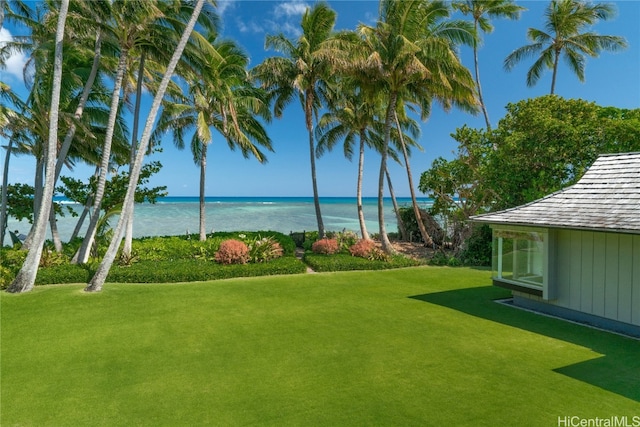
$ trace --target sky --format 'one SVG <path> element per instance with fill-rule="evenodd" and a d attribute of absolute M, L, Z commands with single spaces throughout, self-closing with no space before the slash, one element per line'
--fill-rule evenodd
<path fill-rule="evenodd" d="M 273 143 L 274 153 L 268 153 L 266 164 L 260 164 L 254 159 L 244 159 L 239 151 L 231 151 L 219 134 L 208 150 L 206 196 L 312 196 L 308 139 L 300 102 L 294 101 L 285 111 L 281 119 L 275 119 L 265 126 Z M 615 53 L 604 52 L 597 58 L 587 58 L 585 83 L 580 83 L 564 63 L 560 64 L 555 93 L 564 98 L 579 98 L 605 106 L 634 109 L 640 105 L 640 0 L 612 1 L 618 11 L 615 19 L 596 24 L 592 30 L 600 34 L 623 36 L 628 44 L 627 50 Z M 546 1 L 517 1 L 526 9 L 518 20 L 492 20 L 495 30 L 490 34 L 483 34 L 483 43 L 479 51 L 480 76 L 483 92 L 491 123 L 494 128 L 505 113 L 506 104 L 549 94 L 551 82 L 551 71 L 545 72 L 536 86 L 526 87 L 526 73 L 534 59 L 525 60 L 508 72 L 502 66 L 505 57 L 515 49 L 529 43 L 525 35 L 529 27 L 543 28 Z M 222 24 L 222 36 L 236 40 L 251 57 L 251 67 L 278 53 L 264 50 L 265 35 L 281 33 L 290 38 L 298 38 L 301 16 L 312 1 L 229 0 L 217 2 Z M 420 174 L 430 167 L 435 158 L 453 159 L 457 150 L 457 142 L 450 136 L 457 128 L 467 125 L 474 128 L 485 128 L 484 119 L 481 114 L 475 116 L 459 111 L 445 112 L 435 103 L 431 116 L 421 124 L 421 135 L 418 140 L 424 151 L 414 150 L 410 161 L 414 183 L 418 185 Z M 178 151 L 169 136 L 162 141 L 163 152 L 149 156 L 149 160 L 159 160 L 164 167 L 149 183 L 153 186 L 166 186 L 170 196 L 196 196 L 199 188 L 199 168 L 194 164 L 190 150 Z M 356 193 L 357 157 L 350 161 L 344 157 L 340 145 L 317 160 L 317 177 L 320 197 L 354 197 Z M 355 29 L 358 24 L 374 25 L 377 17 L 378 2 L 366 0 L 334 0 L 327 3 L 337 12 L 336 30 Z M 26 155 L 11 158 L 8 182 L 33 183 L 34 161 Z M 376 196 L 380 155 L 369 151 L 365 155 L 363 196 Z M 12 86 L 17 92 L 25 91 L 21 73 L 24 57 L 14 56 L 0 72 L 0 80 Z M 406 171 L 402 165 L 389 164 L 396 196 L 410 196 Z M 86 180 L 94 168 L 78 164 L 73 171 L 63 170 L 63 174 Z M 473 60 L 471 47 L 460 47 L 462 63 L 472 70 Z M 17 28 L 9 26 L 0 30 L 0 42 L 19 32 Z M 4 149 L 0 161 L 4 162 Z"/>

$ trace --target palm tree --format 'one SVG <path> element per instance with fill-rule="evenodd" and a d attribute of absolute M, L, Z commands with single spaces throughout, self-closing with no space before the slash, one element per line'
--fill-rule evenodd
<path fill-rule="evenodd" d="M 479 101 L 486 122 L 487 130 L 491 130 L 491 125 L 482 93 L 480 81 L 478 56 L 479 30 L 485 33 L 490 33 L 495 29 L 488 18 L 498 18 L 519 19 L 520 12 L 526 10 L 525 8 L 515 4 L 513 0 L 461 0 L 452 3 L 453 7 L 461 12 L 465 15 L 471 15 L 473 19 L 474 27 L 476 38 L 473 43 L 474 66 L 475 78 Z"/>
<path fill-rule="evenodd" d="M 330 64 L 327 58 L 332 56 L 326 51 L 330 49 L 337 14 L 325 3 L 317 3 L 305 12 L 301 21 L 302 34 L 296 41 L 286 38 L 283 34 L 267 36 L 265 46 L 280 52 L 285 56 L 268 58 L 254 69 L 255 75 L 273 95 L 275 116 L 281 118 L 284 107 L 298 94 L 305 117 L 305 123 L 308 133 L 312 183 L 315 209 L 319 235 L 324 236 L 325 232 L 320 207 L 316 174 L 314 130 L 314 115 L 319 109 L 324 96 L 326 80 L 330 77 Z"/>
<path fill-rule="evenodd" d="M 335 90 L 331 91 L 332 97 L 328 103 L 328 111 L 320 118 L 316 131 L 318 141 L 316 153 L 318 157 L 322 156 L 326 150 L 332 150 L 336 144 L 342 141 L 344 154 L 347 159 L 352 160 L 356 138 L 359 142 L 357 185 L 356 191 L 358 219 L 362 238 L 366 240 L 370 239 L 364 216 L 362 200 L 362 189 L 365 148 L 373 146 L 378 136 L 375 132 L 374 125 L 382 110 L 382 97 L 378 96 L 375 102 L 375 92 L 368 91 L 363 82 L 353 78 L 340 78 Z"/>
<path fill-rule="evenodd" d="M 5 147 L 6 151 L 3 168 L 0 213 L 0 247 L 4 247 L 4 239 L 7 226 L 8 179 L 9 165 L 14 143 L 13 134 L 20 131 L 21 125 L 19 124 L 21 120 L 21 115 L 14 109 L 3 103 L 0 106 L 0 136 L 8 139 L 8 145 Z M 13 92 L 9 86 L 4 83 L 0 82 L 0 99 L 16 106 L 21 105 L 21 100 Z"/>
<path fill-rule="evenodd" d="M 130 55 L 134 50 L 140 38 L 146 40 L 153 22 L 163 19 L 164 13 L 156 2 L 143 2 L 132 0 L 119 0 L 112 3 L 112 21 L 109 29 L 112 33 L 112 37 L 117 41 L 119 49 L 119 58 L 113 87 L 110 110 L 110 116 L 102 151 L 98 181 L 88 228 L 84 239 L 75 258 L 78 263 L 86 263 L 89 257 L 100 215 L 102 200 L 104 194 L 109 163 L 111 158 L 111 152 L 114 129 L 120 106 L 121 92 Z"/>
<path fill-rule="evenodd" d="M 193 12 L 175 49 L 153 101 L 142 135 L 138 152 L 129 179 L 129 183 L 123 206 L 123 210 L 106 253 L 95 274 L 84 290 L 89 291 L 100 291 L 105 281 L 120 245 L 129 215 L 127 211 L 131 210 L 133 206 L 135 191 L 142 166 L 142 162 L 151 137 L 152 129 L 159 109 L 167 88 L 195 25 L 205 0 L 197 0 L 193 8 Z"/>
<path fill-rule="evenodd" d="M 195 130 L 191 139 L 191 149 L 195 163 L 200 167 L 200 212 L 199 237 L 201 241 L 206 240 L 205 207 L 205 184 L 208 146 L 214 141 L 211 129 L 217 130 L 226 140 L 231 149 L 239 148 L 244 157 L 254 156 L 261 163 L 266 162 L 266 158 L 258 145 L 272 151 L 271 142 L 264 128 L 256 118 L 271 119 L 265 90 L 253 88 L 246 70 L 249 60 L 247 56 L 234 42 L 228 41 L 215 42 L 215 34 L 211 34 L 212 44 L 218 55 L 217 59 L 205 55 L 206 66 L 199 67 L 202 75 L 199 80 L 193 78 L 188 103 L 170 103 L 166 105 L 158 124 L 156 132 L 172 131 L 174 141 L 179 148 L 184 148 L 185 132 Z"/>
<path fill-rule="evenodd" d="M 157 82 L 161 80 L 164 69 L 163 63 L 167 62 L 172 48 L 167 43 L 175 43 L 174 38 L 182 32 L 191 12 L 191 6 L 187 3 L 180 1 L 174 1 L 159 4 L 163 12 L 164 18 L 156 23 L 160 25 L 142 35 L 136 40 L 136 52 L 127 68 L 130 72 L 124 87 L 124 98 L 128 99 L 135 86 L 135 104 L 133 110 L 133 120 L 130 149 L 129 172 L 131 172 L 138 147 L 138 135 L 141 103 L 144 85 L 150 93 L 155 93 Z M 189 40 L 182 58 L 177 67 L 177 73 L 182 75 L 181 69 L 191 67 L 186 58 L 192 57 L 197 54 L 218 57 L 217 53 L 207 40 L 201 36 L 201 32 L 217 32 L 218 22 L 218 16 L 213 8 L 213 4 L 205 3 L 198 19 L 199 31 L 195 31 Z M 133 208 L 130 212 L 131 216 L 128 220 L 122 253 L 127 256 L 131 255 L 133 232 Z M 180 93 L 180 87 L 172 82 L 168 88 L 168 93 Z M 167 32 L 163 26 L 171 27 L 174 32 Z M 131 70 L 138 70 L 134 74 Z"/>
<path fill-rule="evenodd" d="M 402 1 L 382 0 L 380 8 L 380 17 L 375 27 L 360 25 L 359 30 L 367 47 L 363 52 L 374 52 L 355 65 L 369 70 L 373 78 L 385 83 L 388 99 L 385 115 L 385 126 L 378 185 L 378 216 L 382 249 L 388 253 L 393 252 L 384 224 L 384 208 L 383 204 L 384 184 L 391 131 L 399 105 L 407 103 L 414 105 L 420 110 L 422 120 L 430 114 L 432 99 L 437 100 L 446 110 L 453 105 L 471 111 L 475 110 L 474 82 L 469 72 L 460 62 L 455 50 L 456 43 L 471 43 L 474 38 L 472 28 L 464 22 L 446 20 L 451 14 L 447 4 L 441 1 L 411 0 Z M 423 225 L 418 221 L 425 243 L 430 240 Z M 412 197 L 417 219 L 419 210 L 416 200 Z"/>
<path fill-rule="evenodd" d="M 551 94 L 554 94 L 559 60 L 561 55 L 565 59 L 571 70 L 578 78 L 580 82 L 584 82 L 585 55 L 597 57 L 602 50 L 615 52 L 628 47 L 623 37 L 602 35 L 592 32 L 583 32 L 586 28 L 595 24 L 600 20 L 608 20 L 614 16 L 614 7 L 609 4 L 599 3 L 593 4 L 575 0 L 552 0 L 545 11 L 545 30 L 529 28 L 527 33 L 528 39 L 533 43 L 518 48 L 508 55 L 504 62 L 504 68 L 508 71 L 525 58 L 539 55 L 527 74 L 527 86 L 534 86 L 539 80 L 544 69 L 552 69 Z"/>
<path fill-rule="evenodd" d="M 58 24 L 56 29 L 54 62 L 53 85 L 51 100 L 51 108 L 49 116 L 49 135 L 46 159 L 46 175 L 42 201 L 39 214 L 35 220 L 33 237 L 34 243 L 29 251 L 21 269 L 7 291 L 15 293 L 28 291 L 33 288 L 44 244 L 48 214 L 52 207 L 52 203 L 54 188 L 57 147 L 58 117 L 62 79 L 63 41 L 65 26 L 69 4 L 69 0 L 62 0 L 58 14 Z"/>

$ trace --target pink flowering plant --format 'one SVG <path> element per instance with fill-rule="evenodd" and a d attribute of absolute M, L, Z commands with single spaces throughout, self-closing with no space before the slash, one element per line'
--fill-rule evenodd
<path fill-rule="evenodd" d="M 339 250 L 339 245 L 337 239 L 323 238 L 313 243 L 312 247 L 312 251 L 317 254 L 325 254 L 329 255 L 337 253 Z"/>
<path fill-rule="evenodd" d="M 361 239 L 350 247 L 349 250 L 352 256 L 364 258 L 371 260 L 387 260 L 387 255 L 379 248 L 378 248 L 373 240 L 367 240 Z"/>
<path fill-rule="evenodd" d="M 249 260 L 249 248 L 244 242 L 234 239 L 221 241 L 220 247 L 215 254 L 215 261 L 221 264 L 246 264 Z"/>

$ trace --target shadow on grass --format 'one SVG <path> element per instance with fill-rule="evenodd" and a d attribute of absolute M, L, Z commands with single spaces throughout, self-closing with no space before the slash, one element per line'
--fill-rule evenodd
<path fill-rule="evenodd" d="M 602 357 L 563 367 L 553 370 L 559 373 L 631 399 L 640 402 L 640 341 L 572 323 L 495 303 L 494 300 L 509 297 L 509 293 L 502 289 L 488 286 L 412 296 L 410 298 L 446 307 L 478 317 L 588 348 L 603 355 Z"/>

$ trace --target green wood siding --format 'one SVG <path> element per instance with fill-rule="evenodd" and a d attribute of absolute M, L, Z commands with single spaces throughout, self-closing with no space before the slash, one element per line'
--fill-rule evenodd
<path fill-rule="evenodd" d="M 593 276 L 593 309 L 592 314 L 604 317 L 605 313 L 605 269 L 604 267 L 606 234 L 602 233 L 594 233 L 594 261 L 591 268 L 591 272 Z M 596 268 L 597 264 L 601 267 Z"/>
<path fill-rule="evenodd" d="M 604 317 L 608 318 L 617 319 L 618 311 L 618 304 L 619 254 L 619 235 L 606 233 L 606 245 L 605 264 L 601 267 L 605 269 L 605 310 Z"/>
<path fill-rule="evenodd" d="M 632 290 L 633 268 L 633 237 L 630 235 L 620 235 L 619 254 L 619 270 L 618 293 L 618 320 L 629 323 L 631 323 L 632 315 Z"/>
<path fill-rule="evenodd" d="M 559 230 L 557 234 L 556 279 L 552 281 L 556 288 L 557 299 L 548 302 L 548 303 L 602 317 L 640 326 L 640 235 L 568 230 Z"/>
<path fill-rule="evenodd" d="M 580 310 L 590 313 L 593 313 L 593 283 L 594 279 L 593 274 L 594 252 L 594 232 L 584 232 L 582 236 L 581 257 L 581 285 Z"/>
<path fill-rule="evenodd" d="M 631 323 L 633 324 L 640 325 L 640 236 L 633 236 L 633 270 L 631 298 L 632 304 Z"/>

